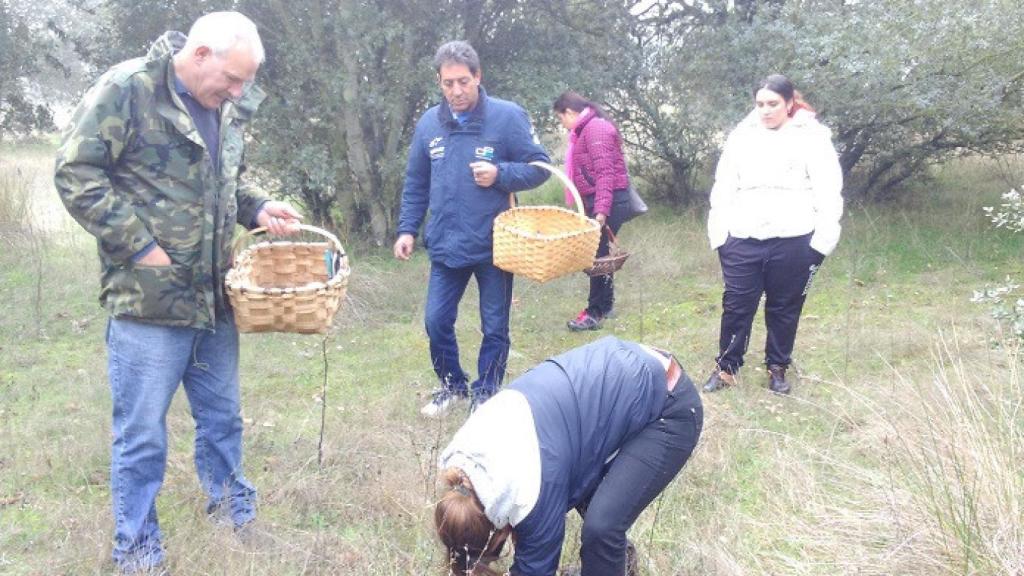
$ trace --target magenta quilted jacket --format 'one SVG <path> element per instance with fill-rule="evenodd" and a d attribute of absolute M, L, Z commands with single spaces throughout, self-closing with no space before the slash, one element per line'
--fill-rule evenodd
<path fill-rule="evenodd" d="M 622 141 L 619 132 L 611 122 L 596 116 L 587 116 L 574 129 L 579 136 L 573 149 L 572 171 L 571 178 L 582 196 L 594 196 L 593 213 L 610 214 L 613 199 L 613 191 L 629 188 L 629 178 L 622 147 Z"/>

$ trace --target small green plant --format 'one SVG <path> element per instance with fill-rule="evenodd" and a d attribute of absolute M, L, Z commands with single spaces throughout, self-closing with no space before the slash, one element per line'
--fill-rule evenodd
<path fill-rule="evenodd" d="M 972 298 L 972 302 L 989 304 L 991 308 L 991 314 L 993 318 L 1006 325 L 1013 335 L 1024 340 L 1024 297 L 1013 298 L 1011 294 L 1015 292 L 1020 286 L 1007 277 L 1004 284 L 996 286 L 987 286 L 981 291 L 976 290 Z"/>
<path fill-rule="evenodd" d="M 982 290 L 973 292 L 972 302 L 990 304 L 992 317 L 1006 325 L 1012 334 L 1024 340 L 1024 297 L 1013 298 L 1013 294 L 1020 286 L 1008 276 L 1003 285 L 987 286 Z M 1002 195 L 1004 202 L 998 207 L 984 207 L 995 228 L 1005 228 L 1018 233 L 1024 232 L 1024 197 L 1017 189 L 1012 189 Z"/>

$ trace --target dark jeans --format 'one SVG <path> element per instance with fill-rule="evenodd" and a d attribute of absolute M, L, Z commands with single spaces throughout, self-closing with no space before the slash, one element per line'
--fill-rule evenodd
<path fill-rule="evenodd" d="M 683 373 L 673 391 L 669 393 L 660 417 L 626 442 L 608 466 L 607 471 L 588 501 L 577 508 L 583 516 L 581 556 L 582 576 L 624 576 L 626 563 L 626 533 L 643 510 L 659 495 L 682 468 L 694 450 L 702 430 L 703 412 L 701 401 L 692 381 Z"/>
<path fill-rule="evenodd" d="M 767 332 L 765 355 L 767 364 L 787 367 L 790 363 L 801 311 L 814 276 L 825 257 L 811 248 L 809 235 L 761 240 L 729 238 L 718 250 L 725 284 L 720 333 L 720 354 L 716 360 L 720 369 L 735 374 L 743 364 L 743 357 L 748 347 L 751 328 L 762 294 L 765 294 L 765 321 Z"/>
<path fill-rule="evenodd" d="M 588 300 L 587 313 L 596 318 L 602 318 L 612 311 L 614 304 L 614 293 L 613 274 L 600 276 L 590 277 L 590 284 Z M 605 224 L 617 235 L 625 217 L 628 212 L 628 189 L 614 191 L 612 209 Z M 602 229 L 600 241 L 596 257 L 608 256 L 610 250 L 609 239 L 606 231 Z M 590 217 L 594 218 L 593 204 L 594 196 L 583 197 L 586 214 Z"/>
<path fill-rule="evenodd" d="M 478 358 L 478 378 L 471 386 L 473 392 L 495 393 L 501 385 L 505 372 L 510 345 L 509 328 L 513 275 L 497 268 L 490 262 L 459 268 L 451 268 L 432 261 L 426 303 L 425 326 L 430 342 L 430 353 L 433 367 L 443 386 L 462 395 L 466 395 L 468 377 L 461 368 L 455 328 L 459 304 L 471 277 L 476 276 L 479 294 L 479 307 L 483 337 Z"/>

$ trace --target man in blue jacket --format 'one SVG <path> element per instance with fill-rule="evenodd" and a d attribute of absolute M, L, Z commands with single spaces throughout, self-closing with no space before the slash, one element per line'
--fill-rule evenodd
<path fill-rule="evenodd" d="M 492 264 L 492 225 L 495 217 L 509 207 L 509 193 L 536 187 L 545 181 L 548 173 L 527 164 L 532 161 L 549 161 L 548 155 L 538 143 L 525 110 L 513 103 L 488 96 L 482 87 L 479 57 L 467 42 L 453 41 L 440 46 L 433 61 L 444 98 L 440 104 L 426 111 L 417 124 L 410 149 L 394 253 L 397 259 L 408 260 L 414 249 L 416 235 L 429 208 L 431 216 L 426 225 L 425 240 L 431 262 L 425 317 L 432 364 L 441 384 L 420 412 L 429 417 L 442 416 L 457 400 L 472 397 L 471 410 L 497 392 L 503 379 L 510 345 L 509 324 L 513 277 Z M 483 338 L 478 359 L 478 378 L 470 385 L 459 361 L 459 352 L 454 327 L 460 301 L 472 276 L 478 283 Z"/>

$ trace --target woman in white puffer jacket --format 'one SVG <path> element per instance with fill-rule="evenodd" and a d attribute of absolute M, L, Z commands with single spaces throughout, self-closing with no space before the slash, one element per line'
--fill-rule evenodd
<path fill-rule="evenodd" d="M 816 270 L 839 241 L 842 210 L 842 173 L 828 128 L 818 122 L 812 109 L 800 99 L 788 77 L 772 74 L 755 90 L 755 109 L 730 133 L 716 171 L 716 180 L 711 193 L 708 232 L 711 248 L 718 251 L 725 285 L 719 349 L 715 370 L 703 388 L 710 393 L 734 382 L 748 345 L 751 327 L 761 296 L 765 295 L 765 320 L 767 331 L 765 358 L 769 374 L 768 386 L 772 391 L 785 394 L 792 388 L 784 376 L 789 364 L 802 307 Z"/>

